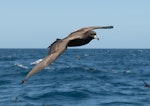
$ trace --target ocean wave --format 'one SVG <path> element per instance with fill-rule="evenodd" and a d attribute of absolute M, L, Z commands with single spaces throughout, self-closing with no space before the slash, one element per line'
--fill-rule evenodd
<path fill-rule="evenodd" d="M 88 98 L 89 96 L 89 94 L 85 92 L 79 91 L 65 91 L 67 92 L 63 91 L 50 91 L 52 92 L 39 93 L 39 94 L 25 95 L 24 98 L 32 100 L 38 99 L 51 97 L 52 98 L 59 98 L 63 97 L 74 98 L 80 99 L 80 98 L 84 99 L 82 98 Z"/>
<path fill-rule="evenodd" d="M 115 100 L 117 101 L 112 101 L 104 103 L 99 104 L 105 106 L 109 106 L 113 104 L 114 106 L 116 106 L 114 105 L 119 106 L 117 105 L 122 106 L 126 105 L 131 106 L 129 105 L 134 106 L 141 106 L 141 103 L 139 103 L 131 101 L 123 100 L 125 101 L 121 101 L 117 100 L 119 101 Z"/>
<path fill-rule="evenodd" d="M 0 86 L 3 85 L 7 85 L 11 83 L 11 81 L 9 80 L 0 80 Z M 4 77 L 3 75 L 2 77 Z"/>
<path fill-rule="evenodd" d="M 40 55 L 44 55 L 43 50 L 26 50 L 28 49 L 14 50 L 1 50 L 0 60 L 1 72 L 0 76 L 1 78 L 0 82 L 1 90 L 0 101 L 0 106 L 10 105 L 17 106 L 23 105 L 30 106 L 28 105 L 43 106 L 68 106 L 72 105 L 77 106 L 115 106 L 120 105 L 143 106 L 147 106 L 150 104 L 149 97 L 149 88 L 144 87 L 143 80 L 150 84 L 149 70 L 150 58 L 149 54 L 150 50 L 144 50 L 140 51 L 134 50 L 105 50 L 101 49 L 93 51 L 94 50 L 69 50 L 64 53 L 67 53 L 58 58 L 54 63 L 50 65 L 42 72 L 30 78 L 27 83 L 22 85 L 21 81 L 26 75 L 34 66 L 34 64 L 37 64 L 42 56 Z M 75 56 L 77 56 L 77 60 Z M 47 50 L 44 51 L 47 52 Z"/>
<path fill-rule="evenodd" d="M 87 53 L 85 53 L 84 56 L 87 57 L 90 55 Z"/>
<path fill-rule="evenodd" d="M 24 64 L 16 63 L 15 62 L 15 66 L 18 66 L 19 68 L 28 69 L 28 67 L 23 65 Z"/>
<path fill-rule="evenodd" d="M 16 56 L 0 56 L 0 61 L 14 61 L 18 58 Z"/>

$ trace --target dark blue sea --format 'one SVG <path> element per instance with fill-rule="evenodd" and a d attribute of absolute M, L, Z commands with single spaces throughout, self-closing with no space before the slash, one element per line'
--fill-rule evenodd
<path fill-rule="evenodd" d="M 39 73 L 31 77 L 26 84 L 21 84 L 22 79 L 24 79 L 26 75 L 34 66 L 40 60 L 47 55 L 49 49 L 0 49 L 0 106 L 150 106 L 150 87 L 144 87 L 143 80 L 150 84 L 150 49 L 69 49 L 62 55 L 52 64 L 47 67 Z"/>

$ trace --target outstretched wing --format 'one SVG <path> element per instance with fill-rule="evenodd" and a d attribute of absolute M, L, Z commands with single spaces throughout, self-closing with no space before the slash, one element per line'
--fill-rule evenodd
<path fill-rule="evenodd" d="M 48 48 L 50 49 L 48 55 L 49 55 L 56 52 L 57 51 L 59 46 L 62 41 L 62 39 L 58 39 L 57 37 L 56 41 L 53 42 Z"/>
<path fill-rule="evenodd" d="M 58 40 L 54 42 L 51 46 L 51 48 L 48 56 L 47 56 L 39 63 L 29 72 L 25 78 L 25 80 L 23 80 L 23 82 L 30 77 L 35 74 L 39 72 L 53 62 L 66 50 L 67 46 L 66 42 L 65 42 L 61 40 L 62 41 Z"/>
<path fill-rule="evenodd" d="M 98 29 L 109 29 L 114 27 L 112 26 L 90 26 L 92 27 L 88 27 L 82 28 L 74 32 L 80 32 L 84 33 L 91 30 Z"/>
<path fill-rule="evenodd" d="M 83 38 L 85 33 L 88 31 L 94 30 L 97 29 L 110 29 L 114 27 L 112 26 L 90 26 L 92 27 L 88 27 L 82 28 L 76 31 L 71 33 L 70 35 L 65 38 L 66 39 L 72 40 L 73 39 L 82 39 Z"/>

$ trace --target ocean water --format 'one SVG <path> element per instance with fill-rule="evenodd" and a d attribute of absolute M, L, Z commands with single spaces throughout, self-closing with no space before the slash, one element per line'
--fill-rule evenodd
<path fill-rule="evenodd" d="M 150 106 L 150 88 L 144 87 L 143 80 L 150 84 L 150 49 L 69 49 L 62 55 L 52 64 L 47 67 L 41 72 L 31 77 L 26 84 L 21 84 L 21 82 L 29 71 L 33 68 L 34 65 L 40 61 L 43 57 L 47 55 L 48 51 L 47 49 L 0 49 L 0 106 Z"/>

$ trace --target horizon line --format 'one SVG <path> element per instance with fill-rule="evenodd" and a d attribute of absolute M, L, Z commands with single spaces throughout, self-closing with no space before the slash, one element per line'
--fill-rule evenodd
<path fill-rule="evenodd" d="M 77 47 L 77 48 L 70 47 L 67 49 L 150 49 L 150 48 L 81 48 Z M 50 49 L 48 48 L 0 48 L 1 49 Z"/>

